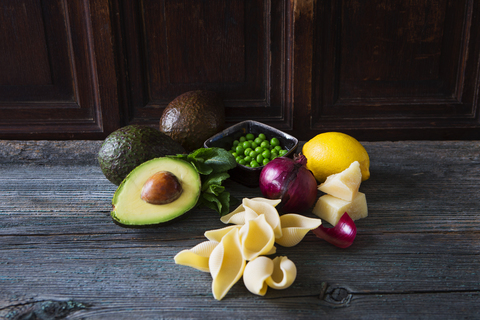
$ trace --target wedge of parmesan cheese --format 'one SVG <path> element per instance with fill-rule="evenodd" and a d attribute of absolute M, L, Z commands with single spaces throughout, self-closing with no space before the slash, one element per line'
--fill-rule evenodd
<path fill-rule="evenodd" d="M 335 226 L 343 215 L 346 211 L 353 221 L 369 216 L 368 215 L 368 209 L 365 194 L 358 191 L 352 201 L 347 201 L 328 194 L 321 196 L 317 201 L 313 209 L 313 213 L 322 219 Z"/>
<path fill-rule="evenodd" d="M 362 175 L 359 162 L 355 160 L 348 168 L 341 172 L 336 174 L 333 174 L 327 177 L 326 181 L 318 186 L 319 190 L 325 193 L 344 200 L 348 201 L 352 201 L 357 194 L 362 180 Z"/>

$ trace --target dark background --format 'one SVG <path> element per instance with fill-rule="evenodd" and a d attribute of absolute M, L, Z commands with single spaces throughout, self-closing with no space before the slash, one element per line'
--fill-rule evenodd
<path fill-rule="evenodd" d="M 197 89 L 216 90 L 224 97 L 228 125 L 248 119 L 264 122 L 306 140 L 324 131 L 340 131 L 354 135 L 358 140 L 418 140 L 479 139 L 480 27 L 479 0 L 342 0 L 284 0 L 141 0 L 2 0 L 0 6 L 0 139 L 100 139 L 121 126 L 136 123 L 157 127 L 164 108 L 174 98 L 184 92 Z"/>

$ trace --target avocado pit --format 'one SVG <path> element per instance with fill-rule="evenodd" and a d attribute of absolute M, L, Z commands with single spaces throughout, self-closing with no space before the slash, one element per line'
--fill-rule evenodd
<path fill-rule="evenodd" d="M 168 171 L 159 171 L 151 176 L 144 184 L 140 195 L 141 199 L 148 203 L 158 205 L 162 205 L 170 203 L 174 201 L 180 197 L 183 191 L 182 186 L 177 177 L 172 173 Z"/>

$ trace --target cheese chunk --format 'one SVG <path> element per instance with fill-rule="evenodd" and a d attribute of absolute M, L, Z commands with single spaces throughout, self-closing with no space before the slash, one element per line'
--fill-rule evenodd
<path fill-rule="evenodd" d="M 327 177 L 326 181 L 318 186 L 319 190 L 325 193 L 347 201 L 352 201 L 356 195 L 359 189 L 362 179 L 362 175 L 359 162 L 355 160 L 348 168 L 341 172 L 336 174 L 333 174 Z"/>
<path fill-rule="evenodd" d="M 337 224 L 343 214 L 347 212 L 350 217 L 354 221 L 368 216 L 368 210 L 367 205 L 366 198 L 364 193 L 358 192 L 352 201 L 346 201 L 342 199 L 327 194 L 322 196 L 318 199 L 313 211 L 314 214 L 328 222 L 334 226 Z"/>

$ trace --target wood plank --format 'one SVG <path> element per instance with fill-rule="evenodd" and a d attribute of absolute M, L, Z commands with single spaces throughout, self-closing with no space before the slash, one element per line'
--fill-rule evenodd
<path fill-rule="evenodd" d="M 336 248 L 309 233 L 301 243 L 293 248 L 278 247 L 277 255 L 286 255 L 297 265 L 298 277 L 288 290 L 269 290 L 264 298 L 249 293 L 240 280 L 220 303 L 211 296 L 211 275 L 183 266 L 175 265 L 173 258 L 179 251 L 190 248 L 204 240 L 203 231 L 224 227 L 215 211 L 204 209 L 193 209 L 183 220 L 160 228 L 142 229 L 121 228 L 112 222 L 109 215 L 111 200 L 116 187 L 104 178 L 95 158 L 101 142 L 42 142 L 0 142 L 0 173 L 0 316 L 9 319 L 61 315 L 70 318 L 105 319 L 154 318 L 250 318 L 312 319 L 321 316 L 346 319 L 420 318 L 426 319 L 475 317 L 480 311 L 480 273 L 477 268 L 480 255 L 480 219 L 478 202 L 480 142 L 376 142 L 364 143 L 370 155 L 372 177 L 360 187 L 366 194 L 369 207 L 369 217 L 357 221 L 358 234 L 353 245 L 347 249 Z M 226 187 L 236 198 L 260 196 L 259 188 L 248 188 L 227 180 Z"/>

